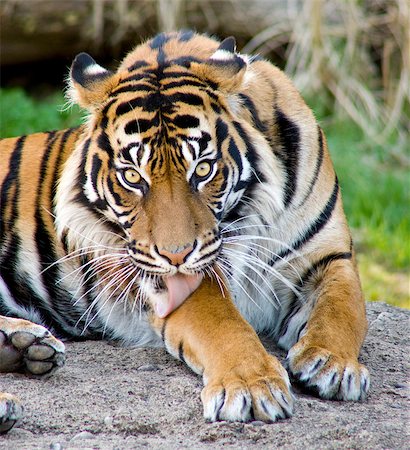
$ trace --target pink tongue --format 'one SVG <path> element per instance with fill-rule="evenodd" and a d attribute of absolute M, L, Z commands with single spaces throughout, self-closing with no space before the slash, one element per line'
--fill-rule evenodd
<path fill-rule="evenodd" d="M 202 275 L 193 275 L 175 274 L 177 275 L 166 277 L 164 279 L 168 292 L 167 297 L 162 300 L 157 302 L 155 306 L 155 312 L 160 318 L 164 318 L 183 303 L 189 296 L 193 292 L 199 287 L 203 277 Z"/>

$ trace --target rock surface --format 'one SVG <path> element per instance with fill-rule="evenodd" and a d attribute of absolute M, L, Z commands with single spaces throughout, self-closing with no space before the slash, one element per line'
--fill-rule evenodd
<path fill-rule="evenodd" d="M 7 450 L 34 449 L 136 449 L 220 449 L 224 447 L 238 449 L 264 449 L 273 448 L 296 449 L 408 449 L 410 440 L 409 425 L 409 397 L 410 311 L 392 307 L 381 303 L 369 303 L 368 308 L 369 331 L 361 355 L 361 360 L 369 368 L 372 383 L 368 401 L 361 403 L 346 403 L 320 400 L 296 390 L 297 401 L 294 415 L 291 419 L 272 424 L 257 422 L 247 424 L 222 422 L 211 424 L 203 422 L 200 396 L 202 386 L 201 379 L 161 349 L 126 349 L 94 341 L 67 344 L 67 362 L 65 368 L 47 380 L 30 379 L 16 374 L 3 375 L 0 379 L 0 389 L 20 396 L 25 405 L 26 417 L 8 435 L 0 437 L 0 448 Z M 282 360 L 286 355 L 267 342 L 266 347 Z"/>

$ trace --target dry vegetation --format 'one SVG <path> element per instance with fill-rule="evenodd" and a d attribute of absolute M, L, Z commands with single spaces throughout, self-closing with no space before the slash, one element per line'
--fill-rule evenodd
<path fill-rule="evenodd" d="M 409 166 L 410 161 L 404 150 L 409 144 L 408 135 L 410 106 L 410 2 L 406 0 L 287 0 L 244 0 L 219 1 L 157 0 L 156 5 L 158 28 L 164 30 L 193 26 L 220 34 L 239 34 L 244 53 L 257 53 L 286 61 L 285 68 L 300 89 L 309 95 L 320 95 L 329 106 L 347 113 L 365 132 L 374 142 L 383 143 L 395 131 L 396 144 L 390 148 L 392 156 Z M 129 18 L 140 15 L 134 0 L 118 0 L 114 3 L 124 36 L 137 23 Z M 103 21 L 103 2 L 97 0 L 93 2 L 99 18 L 96 22 L 100 37 Z"/>
<path fill-rule="evenodd" d="M 389 152 L 402 163 L 409 165 L 410 160 L 403 150 L 408 142 L 408 130 L 410 107 L 410 0 L 81 0 L 66 0 L 59 2 L 48 0 L 1 0 L 0 15 L 2 22 L 2 64 L 22 56 L 24 47 L 30 49 L 25 57 L 30 58 L 61 55 L 63 47 L 74 54 L 80 47 L 101 55 L 117 58 L 136 41 L 136 37 L 145 38 L 160 30 L 169 30 L 185 27 L 216 34 L 220 36 L 235 35 L 242 51 L 268 56 L 286 69 L 304 94 L 319 95 L 330 111 L 345 111 L 374 142 L 383 143 L 394 134 L 394 144 L 389 146 Z"/>

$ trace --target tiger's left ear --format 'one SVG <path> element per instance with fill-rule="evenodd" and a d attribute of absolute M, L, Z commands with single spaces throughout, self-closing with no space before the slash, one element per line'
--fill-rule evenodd
<path fill-rule="evenodd" d="M 100 66 L 91 56 L 86 53 L 79 53 L 73 61 L 70 71 L 69 84 L 69 95 L 72 102 L 78 104 L 82 107 L 92 110 L 96 110 L 106 98 L 108 94 L 113 88 L 117 81 L 114 73 Z"/>
<path fill-rule="evenodd" d="M 228 37 L 222 41 L 217 50 L 213 53 L 209 59 L 201 63 L 193 63 L 191 67 L 201 78 L 209 80 L 217 84 L 218 88 L 227 93 L 233 93 L 239 90 L 242 84 L 245 73 L 247 68 L 248 62 L 246 57 L 236 53 L 236 43 L 234 37 Z"/>

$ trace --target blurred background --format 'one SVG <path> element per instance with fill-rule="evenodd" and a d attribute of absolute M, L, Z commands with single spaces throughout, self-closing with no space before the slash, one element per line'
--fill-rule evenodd
<path fill-rule="evenodd" d="M 410 308 L 410 136 L 410 0 L 75 0 L 0 0 L 1 50 L 0 130 L 3 137 L 74 126 L 81 123 L 82 113 L 75 107 L 67 111 L 64 107 L 64 81 L 73 57 L 82 50 L 88 52 L 101 64 L 114 69 L 125 54 L 141 41 L 160 31 L 187 28 L 221 37 L 235 36 L 240 50 L 245 53 L 256 53 L 267 58 L 284 70 L 293 79 L 326 132 L 331 152 L 341 183 L 346 212 L 353 231 L 366 298 Z"/>

